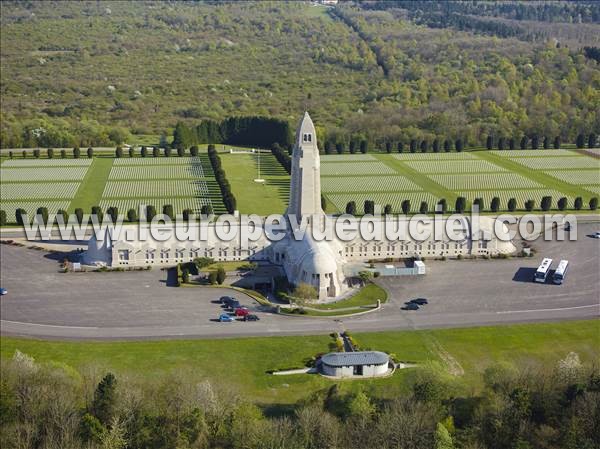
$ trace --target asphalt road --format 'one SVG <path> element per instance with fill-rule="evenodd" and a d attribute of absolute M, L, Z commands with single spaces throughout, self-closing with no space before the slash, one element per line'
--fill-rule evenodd
<path fill-rule="evenodd" d="M 48 253 L 1 244 L 1 285 L 10 292 L 0 299 L 1 333 L 7 335 L 69 339 L 136 339 L 188 337 L 222 337 L 314 334 L 346 329 L 357 331 L 394 330 L 593 318 L 600 317 L 600 241 L 586 236 L 600 229 L 598 224 L 579 225 L 579 239 L 575 242 L 534 242 L 538 254 L 533 258 L 515 258 L 504 260 L 448 261 L 427 261 L 428 273 L 425 277 L 380 278 L 379 282 L 390 291 L 390 300 L 378 311 L 360 316 L 340 318 L 288 317 L 262 312 L 259 305 L 250 298 L 232 290 L 198 287 L 166 287 L 166 272 L 157 270 L 135 272 L 89 273 L 58 273 L 58 261 L 51 259 Z M 220 323 L 215 321 L 221 311 L 220 305 L 214 302 L 224 293 L 235 296 L 261 316 L 259 322 Z M 530 278 L 542 257 L 570 259 L 570 269 L 564 285 L 534 284 Z M 401 311 L 404 302 L 417 297 L 426 297 L 430 304 L 417 311 Z"/>

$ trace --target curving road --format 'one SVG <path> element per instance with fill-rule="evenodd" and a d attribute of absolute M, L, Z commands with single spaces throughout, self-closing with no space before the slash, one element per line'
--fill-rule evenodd
<path fill-rule="evenodd" d="M 390 292 L 390 300 L 378 311 L 357 317 L 333 318 L 288 317 L 260 312 L 260 306 L 247 296 L 225 289 L 203 288 L 173 288 L 165 286 L 166 273 L 159 270 L 135 272 L 90 273 L 59 273 L 57 261 L 44 252 L 1 244 L 1 261 L 0 270 L 2 285 L 10 293 L 0 298 L 1 328 L 2 335 L 68 339 L 141 339 L 156 338 L 261 336 L 323 333 L 341 329 L 360 331 L 470 326 L 507 323 L 596 318 L 600 317 L 600 241 L 586 236 L 600 229 L 596 224 L 579 225 L 579 240 L 575 242 L 536 242 L 537 256 L 530 259 L 459 261 L 427 261 L 429 273 L 423 277 L 382 278 L 380 282 Z M 222 310 L 213 300 L 228 292 L 260 314 L 260 322 L 219 323 L 214 320 Z M 569 259 L 571 263 L 566 283 L 560 286 L 530 282 L 533 271 L 543 256 Z M 431 303 L 418 311 L 401 311 L 403 302 L 416 297 L 427 297 Z"/>

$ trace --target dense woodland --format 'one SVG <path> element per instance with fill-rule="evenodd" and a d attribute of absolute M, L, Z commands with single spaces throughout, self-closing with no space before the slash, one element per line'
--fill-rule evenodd
<path fill-rule="evenodd" d="M 543 370 L 530 366 L 519 370 L 510 365 L 491 365 L 482 375 L 483 386 L 480 390 L 460 388 L 453 378 L 434 366 L 424 367 L 407 374 L 408 390 L 402 397 L 383 399 L 363 390 L 344 393 L 336 383 L 290 407 L 262 409 L 228 390 L 225 378 L 222 385 L 215 385 L 190 373 L 176 372 L 151 381 L 116 375 L 90 366 L 79 371 L 60 364 L 41 364 L 17 351 L 13 358 L 2 363 L 0 406 L 1 444 L 3 448 L 36 448 L 173 449 L 198 448 L 331 449 L 426 449 L 478 448 L 501 449 L 594 449 L 600 446 L 600 372 L 582 364 L 574 352 L 557 362 L 555 368 Z"/>
<path fill-rule="evenodd" d="M 389 141 L 460 139 L 471 145 L 483 145 L 488 135 L 520 138 L 524 135 L 560 136 L 562 142 L 573 142 L 577 135 L 600 131 L 600 72 L 596 49 L 600 47 L 599 5 L 594 2 L 400 2 L 349 2 L 332 9 L 303 2 L 219 2 L 199 3 L 169 2 L 2 2 L 0 139 L 2 147 L 62 147 L 135 143 L 136 135 L 170 135 L 179 121 L 193 128 L 206 121 L 220 122 L 231 117 L 267 117 L 282 120 L 294 126 L 304 109 L 309 108 L 322 138 L 348 146 L 352 140 L 368 142 L 371 147 L 383 147 Z"/>

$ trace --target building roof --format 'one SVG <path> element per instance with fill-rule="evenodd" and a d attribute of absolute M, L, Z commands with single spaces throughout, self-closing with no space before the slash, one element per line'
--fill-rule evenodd
<path fill-rule="evenodd" d="M 383 352 L 377 351 L 361 351 L 359 352 L 350 352 L 328 353 L 321 357 L 321 362 L 327 365 L 336 367 L 360 365 L 381 365 L 389 362 L 389 356 Z"/>

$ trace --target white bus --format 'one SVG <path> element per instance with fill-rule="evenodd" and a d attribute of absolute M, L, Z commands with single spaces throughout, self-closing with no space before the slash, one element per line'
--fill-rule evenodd
<path fill-rule="evenodd" d="M 534 277 L 534 281 L 537 282 L 544 283 L 546 280 L 552 263 L 552 259 L 548 258 L 544 258 L 541 264 L 535 273 Z"/>
<path fill-rule="evenodd" d="M 562 284 L 566 276 L 568 268 L 569 263 L 568 260 L 561 260 L 558 265 L 558 266 L 553 275 L 553 283 L 556 284 Z"/>

